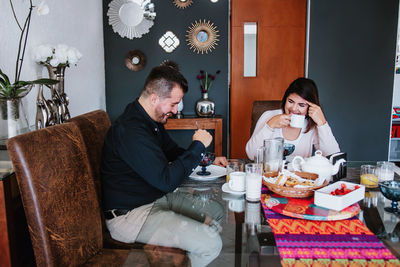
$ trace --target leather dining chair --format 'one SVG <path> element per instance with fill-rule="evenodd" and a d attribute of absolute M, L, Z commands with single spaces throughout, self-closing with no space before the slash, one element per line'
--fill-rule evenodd
<path fill-rule="evenodd" d="M 7 143 L 8 151 L 13 164 L 21 195 L 35 256 L 37 266 L 122 266 L 129 254 L 129 250 L 107 249 L 103 248 L 103 239 L 101 211 L 83 139 L 79 129 L 74 123 L 66 123 L 53 126 L 10 138 Z"/>
<path fill-rule="evenodd" d="M 279 100 L 257 100 L 253 102 L 251 117 L 251 119 L 250 136 L 251 136 L 253 132 L 258 120 L 263 113 L 268 110 L 272 110 L 281 108 L 281 101 Z"/>
<path fill-rule="evenodd" d="M 106 134 L 110 127 L 111 123 L 107 113 L 103 110 L 96 110 L 72 118 L 68 121 L 77 125 L 82 135 L 87 152 L 91 169 L 93 173 L 93 177 L 96 188 L 98 200 L 101 209 L 102 202 L 101 195 L 102 190 L 101 181 L 101 175 L 100 171 L 103 146 Z M 104 247 L 107 248 L 129 249 L 136 248 L 143 248 L 143 244 L 137 243 L 132 243 L 130 244 L 117 241 L 112 238 L 106 227 L 103 211 L 101 212 Z"/>

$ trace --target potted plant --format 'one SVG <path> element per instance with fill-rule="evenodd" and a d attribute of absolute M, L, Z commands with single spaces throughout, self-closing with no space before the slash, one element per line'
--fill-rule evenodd
<path fill-rule="evenodd" d="M 18 48 L 15 70 L 14 82 L 11 82 L 10 78 L 0 69 L 0 118 L 2 121 L 0 127 L 0 138 L 7 138 L 15 135 L 21 132 L 23 127 L 29 127 L 26 118 L 24 122 L 20 120 L 20 111 L 21 99 L 29 93 L 34 84 L 41 84 L 48 85 L 55 84 L 59 81 L 48 79 L 40 79 L 29 81 L 24 81 L 20 80 L 20 76 L 24 59 L 28 36 L 33 9 L 37 10 L 38 15 L 46 15 L 49 11 L 48 6 L 43 2 L 36 6 L 34 6 L 32 0 L 29 0 L 29 11 L 22 25 L 16 15 L 12 1 L 10 0 L 11 9 L 15 20 L 20 30 L 20 34 Z"/>
<path fill-rule="evenodd" d="M 208 93 L 216 77 L 220 72 L 220 70 L 216 71 L 216 73 L 215 74 L 211 74 L 200 69 L 200 73 L 196 76 L 199 81 L 202 94 L 202 98 L 196 102 L 196 114 L 201 117 L 206 117 L 213 116 L 215 113 L 215 104 L 212 100 L 208 98 Z"/>

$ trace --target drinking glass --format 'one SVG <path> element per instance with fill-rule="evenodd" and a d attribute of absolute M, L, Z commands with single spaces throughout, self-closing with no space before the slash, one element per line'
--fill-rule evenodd
<path fill-rule="evenodd" d="M 230 159 L 228 160 L 228 164 L 226 167 L 226 182 L 229 182 L 229 174 L 232 172 L 237 172 L 239 171 L 243 172 L 244 170 L 244 163 L 242 160 L 236 159 Z"/>
<path fill-rule="evenodd" d="M 249 201 L 259 201 L 261 197 L 262 174 L 262 165 L 260 164 L 254 163 L 250 163 L 245 165 L 246 173 L 246 199 Z"/>
<path fill-rule="evenodd" d="M 376 171 L 376 175 L 378 176 L 379 182 L 388 181 L 390 181 L 394 179 L 394 168 L 395 164 L 393 162 L 383 161 L 379 161 L 377 162 Z"/>
<path fill-rule="evenodd" d="M 360 171 L 360 183 L 364 185 L 369 188 L 374 188 L 378 187 L 378 178 L 376 175 L 376 166 L 374 165 L 362 165 Z"/>
<path fill-rule="evenodd" d="M 207 171 L 206 170 L 207 166 L 211 165 L 215 159 L 215 154 L 211 152 L 206 152 L 202 154 L 202 159 L 199 165 L 202 167 L 201 171 L 197 172 L 197 174 L 202 176 L 206 176 L 211 174 L 211 172 Z"/>
<path fill-rule="evenodd" d="M 283 147 L 284 142 L 283 138 L 276 138 L 272 139 L 265 139 L 264 142 L 263 166 L 264 170 L 263 170 L 266 177 L 274 177 L 278 176 L 279 170 L 280 172 L 282 168 L 283 158 L 284 145 Z"/>

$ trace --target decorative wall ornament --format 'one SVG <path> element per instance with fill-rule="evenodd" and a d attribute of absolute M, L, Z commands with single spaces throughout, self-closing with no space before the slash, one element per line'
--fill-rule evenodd
<path fill-rule="evenodd" d="M 174 2 L 175 6 L 176 6 L 181 9 L 184 9 L 191 5 L 193 2 L 193 0 L 174 0 Z"/>
<path fill-rule="evenodd" d="M 167 53 L 171 53 L 172 52 L 179 46 L 180 42 L 178 38 L 176 36 L 172 31 L 167 31 L 159 40 L 159 44 Z"/>
<path fill-rule="evenodd" d="M 149 0 L 114 0 L 109 3 L 109 9 L 107 13 L 109 19 L 109 23 L 112 27 L 114 32 L 117 32 L 122 37 L 126 37 L 130 39 L 137 38 L 141 38 L 143 34 L 148 33 L 150 28 L 153 26 L 156 14 L 154 11 L 154 4 Z"/>
<path fill-rule="evenodd" d="M 202 54 L 207 53 L 213 49 L 214 49 L 217 44 L 218 38 L 219 37 L 217 27 L 209 21 L 207 23 L 205 19 L 202 21 L 200 20 L 199 22 L 195 21 L 189 28 L 186 35 L 188 44 L 193 51 Z"/>
<path fill-rule="evenodd" d="M 128 52 L 125 58 L 125 64 L 127 68 L 133 71 L 138 71 L 144 68 L 146 64 L 146 58 L 144 54 L 140 51 L 138 50 L 132 50 Z"/>

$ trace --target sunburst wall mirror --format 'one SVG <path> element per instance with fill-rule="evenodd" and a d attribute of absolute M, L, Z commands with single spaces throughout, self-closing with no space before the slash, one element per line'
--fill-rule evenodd
<path fill-rule="evenodd" d="M 188 44 L 191 50 L 198 53 L 204 54 L 212 51 L 218 43 L 219 39 L 218 40 L 219 35 L 218 34 L 219 30 L 217 30 L 217 26 L 204 19 L 203 21 L 197 21 L 193 22 L 187 31 L 187 36 L 186 34 Z"/>
<path fill-rule="evenodd" d="M 181 8 L 179 9 L 184 9 L 190 6 L 193 2 L 193 0 L 173 0 L 174 3 L 176 7 Z"/>
<path fill-rule="evenodd" d="M 146 64 L 146 58 L 144 54 L 140 51 L 138 50 L 132 50 L 128 52 L 125 58 L 125 64 L 127 68 L 133 71 L 138 71 L 144 68 Z"/>
<path fill-rule="evenodd" d="M 156 15 L 154 11 L 154 4 L 149 0 L 114 0 L 109 3 L 109 8 L 107 14 L 109 18 L 109 23 L 112 27 L 114 32 L 116 32 L 122 37 L 126 37 L 130 39 L 143 37 L 141 35 L 148 33 L 150 28 L 153 26 Z"/>

